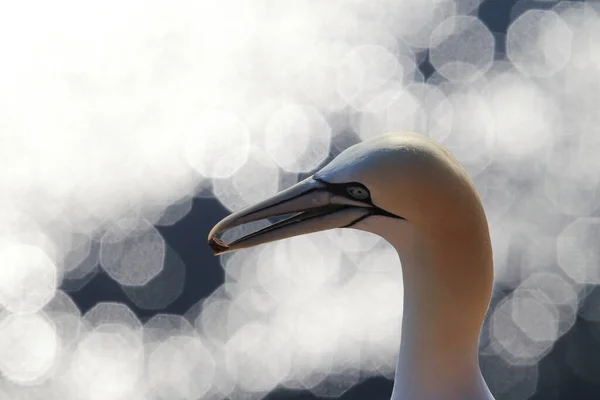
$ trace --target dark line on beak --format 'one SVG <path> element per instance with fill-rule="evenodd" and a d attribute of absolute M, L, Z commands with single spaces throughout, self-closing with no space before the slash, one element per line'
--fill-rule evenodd
<path fill-rule="evenodd" d="M 274 224 L 268 226 L 240 238 L 230 243 L 229 245 L 233 245 L 261 234 L 290 225 L 320 217 L 345 208 L 349 208 L 352 206 L 338 205 L 329 205 L 331 206 L 326 206 L 299 213 Z"/>

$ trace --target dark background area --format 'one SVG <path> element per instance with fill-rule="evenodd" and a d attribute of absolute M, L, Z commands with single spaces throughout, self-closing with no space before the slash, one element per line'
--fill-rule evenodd
<path fill-rule="evenodd" d="M 537 400 L 558 399 L 600 400 L 600 333 L 597 327 L 579 317 L 574 327 L 557 341 L 552 351 L 538 365 L 539 378 L 536 392 L 530 399 Z M 216 200 L 209 198 L 196 198 L 191 213 L 172 227 L 158 227 L 167 242 L 180 256 L 187 266 L 186 282 L 183 294 L 162 313 L 183 314 L 193 305 L 216 289 L 224 281 L 224 272 L 206 244 L 206 236 L 211 227 L 229 213 Z M 503 53 L 505 32 L 515 13 L 531 8 L 549 8 L 557 3 L 540 1 L 487 0 L 479 7 L 479 18 L 496 34 L 499 55 Z M 122 302 L 135 311 L 143 322 L 157 313 L 137 308 L 124 293 L 119 285 L 105 274 L 100 272 L 83 290 L 69 293 L 84 313 L 99 301 L 113 301 Z M 342 400 L 367 399 L 389 399 L 394 382 L 383 378 L 368 378 L 342 395 Z M 268 395 L 268 400 L 289 399 L 320 399 L 310 392 L 281 390 Z M 427 78 L 432 69 L 426 59 L 420 67 Z"/>

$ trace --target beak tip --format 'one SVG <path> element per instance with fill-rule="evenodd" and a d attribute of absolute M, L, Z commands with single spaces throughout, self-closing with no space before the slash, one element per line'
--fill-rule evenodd
<path fill-rule="evenodd" d="M 216 238 L 210 238 L 208 241 L 208 245 L 211 249 L 213 251 L 213 255 L 217 256 L 221 254 L 226 251 L 229 247 L 226 243 L 219 239 L 215 237 Z"/>

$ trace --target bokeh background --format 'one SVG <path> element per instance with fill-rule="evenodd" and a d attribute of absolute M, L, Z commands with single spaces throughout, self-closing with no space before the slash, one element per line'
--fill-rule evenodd
<path fill-rule="evenodd" d="M 349 230 L 335 230 L 287 240 L 217 258 L 206 247 L 207 232 L 222 217 L 302 180 L 350 145 L 387 131 L 417 130 L 446 145 L 465 166 L 481 193 L 489 218 L 494 249 L 496 286 L 481 340 L 481 366 L 496 399 L 600 399 L 600 121 L 600 2 L 509 0 L 231 0 L 28 1 L 0 3 L 0 399 L 326 399 L 389 399 L 403 313 L 401 266 L 392 248 L 376 236 Z M 233 236 L 263 226 L 258 222 L 238 229 Z"/>

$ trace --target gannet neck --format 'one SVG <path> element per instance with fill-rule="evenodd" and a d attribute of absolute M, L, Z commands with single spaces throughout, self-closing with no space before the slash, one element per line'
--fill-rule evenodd
<path fill-rule="evenodd" d="M 408 221 L 401 224 L 388 218 L 373 216 L 356 227 L 362 230 L 374 232 L 386 239 L 397 251 L 402 265 L 404 286 L 404 306 L 401 339 L 392 400 L 494 400 L 481 375 L 478 359 L 478 344 L 480 331 L 490 299 L 493 279 L 493 268 L 491 247 L 486 219 L 474 214 L 472 209 L 463 215 L 457 209 L 444 224 L 433 224 L 429 227 L 417 226 Z M 477 215 L 477 203 L 474 206 Z"/>

